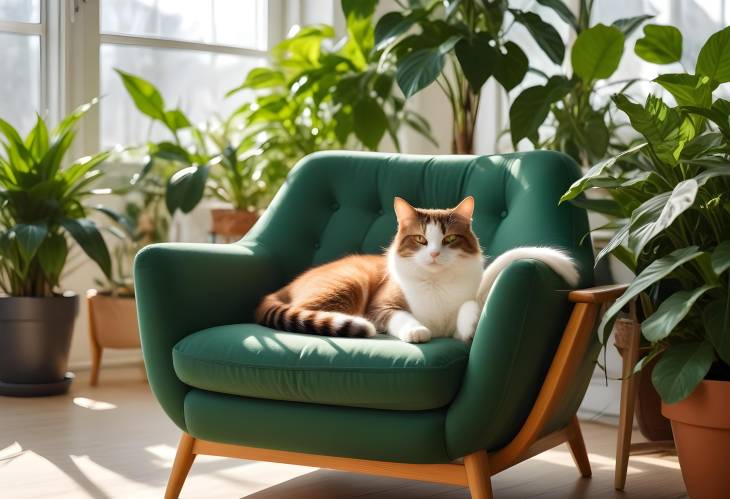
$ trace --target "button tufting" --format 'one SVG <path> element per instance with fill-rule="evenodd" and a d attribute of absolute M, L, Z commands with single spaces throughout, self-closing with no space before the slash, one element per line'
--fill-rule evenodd
<path fill-rule="evenodd" d="M 379 216 L 383 216 L 384 215 L 384 211 L 381 207 L 381 209 L 379 209 L 377 213 L 378 213 Z"/>
<path fill-rule="evenodd" d="M 502 218 L 506 218 L 508 213 L 506 212 L 508 211 L 504 210 L 500 213 L 500 217 Z"/>
<path fill-rule="evenodd" d="M 315 242 L 313 246 L 314 246 L 314 248 L 318 250 L 319 248 L 320 250 L 320 244 L 319 242 Z"/>
<path fill-rule="evenodd" d="M 337 211 L 340 207 L 339 203 L 335 202 L 331 205 L 331 209 L 334 211 Z"/>

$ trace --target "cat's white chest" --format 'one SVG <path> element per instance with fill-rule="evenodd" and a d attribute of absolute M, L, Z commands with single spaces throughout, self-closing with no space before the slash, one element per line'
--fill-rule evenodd
<path fill-rule="evenodd" d="M 456 321 L 459 309 L 464 302 L 474 299 L 479 282 L 478 273 L 475 277 L 467 276 L 452 276 L 440 278 L 417 280 L 406 280 L 400 284 L 412 315 L 432 332 L 434 337 L 449 336 L 453 335 L 456 327 Z"/>

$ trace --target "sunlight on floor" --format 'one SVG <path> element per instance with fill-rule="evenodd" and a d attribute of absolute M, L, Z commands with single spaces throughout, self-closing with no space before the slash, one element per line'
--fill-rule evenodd
<path fill-rule="evenodd" d="M 566 451 L 549 450 L 532 458 L 534 460 L 540 461 L 572 468 L 575 467 L 571 454 Z M 609 470 L 613 471 L 615 462 L 615 458 L 592 453 L 588 453 L 589 461 L 594 469 Z M 643 470 L 628 466 L 627 473 L 631 474 L 644 472 Z"/>
<path fill-rule="evenodd" d="M 74 397 L 73 402 L 75 405 L 84 408 L 97 411 L 103 411 L 116 409 L 118 407 L 116 405 L 108 402 L 100 401 L 84 397 Z"/>

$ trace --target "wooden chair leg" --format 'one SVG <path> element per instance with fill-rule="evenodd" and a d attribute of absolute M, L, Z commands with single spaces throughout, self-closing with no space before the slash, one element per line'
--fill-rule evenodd
<path fill-rule="evenodd" d="M 186 433 L 183 433 L 180 440 L 170 475 L 165 493 L 165 499 L 177 499 L 180 493 L 186 478 L 195 458 L 193 451 L 193 447 L 195 439 Z"/>
<path fill-rule="evenodd" d="M 91 386 L 97 386 L 99 377 L 100 367 L 101 360 L 103 352 L 103 348 L 99 346 L 96 342 L 92 341 L 91 344 L 91 367 L 90 378 L 89 382 Z"/>
<path fill-rule="evenodd" d="M 487 453 L 482 450 L 465 456 L 464 461 L 464 465 L 466 469 L 467 479 L 470 492 L 472 499 L 493 499 L 491 484 L 491 477 L 488 462 Z"/>
<path fill-rule="evenodd" d="M 623 352 L 623 358 L 621 392 L 619 423 L 617 438 L 617 443 L 614 486 L 616 490 L 623 490 L 625 486 L 631 443 L 636 395 L 636 391 L 638 387 L 637 377 L 632 373 L 639 358 L 639 329 L 635 327 L 627 349 Z"/>
<path fill-rule="evenodd" d="M 591 477 L 592 473 L 591 468 L 586 449 L 579 422 L 576 416 L 573 416 L 570 425 L 570 430 L 571 436 L 568 442 L 573 459 L 582 477 Z"/>

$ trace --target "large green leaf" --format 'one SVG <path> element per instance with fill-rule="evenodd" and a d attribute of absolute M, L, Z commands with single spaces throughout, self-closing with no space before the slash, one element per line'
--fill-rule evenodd
<path fill-rule="evenodd" d="M 711 261 L 712 269 L 718 276 L 730 268 L 730 240 L 726 240 L 719 244 L 712 253 Z"/>
<path fill-rule="evenodd" d="M 534 144 L 539 141 L 538 130 L 548 116 L 551 104 L 563 98 L 572 88 L 574 83 L 562 76 L 552 76 L 545 84 L 527 88 L 515 99 L 510 109 L 510 128 L 514 147 L 524 138 L 529 138 Z"/>
<path fill-rule="evenodd" d="M 619 29 L 601 24 L 597 24 L 581 33 L 576 40 L 571 53 L 571 60 L 574 72 L 585 82 L 589 82 L 610 77 L 617 70 L 624 48 L 624 36 Z"/>
<path fill-rule="evenodd" d="M 629 229 L 628 222 L 618 230 L 611 239 L 598 254 L 595 259 L 596 265 L 605 257 L 615 251 L 619 248 L 626 248 L 622 245 L 628 237 Z M 632 254 L 632 259 L 635 259 L 633 255 Z"/>
<path fill-rule="evenodd" d="M 425 16 L 428 11 L 418 9 L 405 16 L 400 12 L 396 11 L 385 14 L 376 24 L 374 33 L 375 39 L 375 50 L 382 50 L 400 36 L 410 29 L 417 21 Z"/>
<path fill-rule="evenodd" d="M 165 122 L 164 100 L 156 87 L 144 79 L 115 68 L 115 70 L 121 77 L 124 85 L 134 102 L 138 110 L 144 114 L 158 120 Z"/>
<path fill-rule="evenodd" d="M 36 223 L 34 224 L 18 224 L 13 229 L 17 242 L 20 253 L 27 263 L 33 258 L 46 237 L 48 233 L 48 228 L 46 224 L 42 223 Z"/>
<path fill-rule="evenodd" d="M 619 218 L 625 216 L 625 211 L 627 209 L 614 200 L 609 198 L 596 198 L 578 197 L 570 201 L 572 205 L 593 212 Z M 611 185 L 615 185 L 613 178 L 610 183 Z"/>
<path fill-rule="evenodd" d="M 35 125 L 28 135 L 25 142 L 29 151 L 36 161 L 39 161 L 48 150 L 49 138 L 48 130 L 45 123 L 39 114 L 36 113 L 36 123 Z"/>
<path fill-rule="evenodd" d="M 697 73 L 705 75 L 720 83 L 730 82 L 730 27 L 726 27 L 710 37 L 702 48 L 698 56 L 696 67 Z"/>
<path fill-rule="evenodd" d="M 625 37 L 628 37 L 646 21 L 654 17 L 653 15 L 641 15 L 633 17 L 617 19 L 611 24 L 617 28 L 623 33 Z"/>
<path fill-rule="evenodd" d="M 628 156 L 635 154 L 647 145 L 646 143 L 641 143 L 630 148 L 591 167 L 581 178 L 574 182 L 566 193 L 560 198 L 560 203 L 573 199 L 590 187 L 593 180 L 597 178 L 601 178 L 609 176 L 611 170 L 617 162 Z"/>
<path fill-rule="evenodd" d="M 58 286 L 59 278 L 65 265 L 68 253 L 68 248 L 66 240 L 63 235 L 56 233 L 48 236 L 40 247 L 37 253 L 38 261 L 44 273 L 52 287 Z"/>
<path fill-rule="evenodd" d="M 703 324 L 708 337 L 720 357 L 725 363 L 730 364 L 730 295 L 726 290 L 724 300 L 715 300 L 706 307 L 703 312 Z"/>
<path fill-rule="evenodd" d="M 387 117 L 378 101 L 368 96 L 364 96 L 355 103 L 354 107 L 353 126 L 356 137 L 370 150 L 377 150 L 379 144 L 388 127 Z"/>
<path fill-rule="evenodd" d="M 462 69 L 474 93 L 479 93 L 483 85 L 492 74 L 499 57 L 497 50 L 490 45 L 492 38 L 486 33 L 480 32 L 471 37 L 465 37 L 458 42 L 455 47 L 455 53 Z"/>
<path fill-rule="evenodd" d="M 659 159 L 671 165 L 676 164 L 686 143 L 693 139 L 696 133 L 692 119 L 684 116 L 675 109 L 671 108 L 659 98 L 652 95 L 648 96 L 645 106 L 633 102 L 626 96 L 622 94 L 613 95 L 613 100 L 619 109 L 627 114 L 634 129 L 643 135 L 650 144 Z"/>
<path fill-rule="evenodd" d="M 684 106 L 695 106 L 707 108 L 711 107 L 712 93 L 716 86 L 709 77 L 705 76 L 693 75 L 685 73 L 677 74 L 663 74 L 653 80 L 671 93 L 679 105 Z"/>
<path fill-rule="evenodd" d="M 503 88 L 508 92 L 522 82 L 528 69 L 529 63 L 527 56 L 521 48 L 513 42 L 509 41 L 503 45 L 504 53 L 497 52 L 498 58 L 493 70 L 493 75 Z"/>
<path fill-rule="evenodd" d="M 635 53 L 641 58 L 648 62 L 658 64 L 668 64 L 677 62 L 681 59 L 683 42 L 681 33 L 675 26 L 667 26 L 661 25 L 649 24 L 643 27 L 644 36 L 636 42 L 635 49 Z"/>
<path fill-rule="evenodd" d="M 538 3 L 555 11 L 557 15 L 572 27 L 576 32 L 580 32 L 580 27 L 574 14 L 566 4 L 561 0 L 537 0 Z"/>
<path fill-rule="evenodd" d="M 205 187 L 209 172 L 209 168 L 206 164 L 201 166 L 191 166 L 178 171 L 170 179 L 167 185 L 165 199 L 166 205 L 170 214 L 174 214 L 178 208 L 184 213 L 188 213 L 194 209 L 203 197 L 205 191 Z"/>
<path fill-rule="evenodd" d="M 606 331 L 608 325 L 613 322 L 615 315 L 635 297 L 652 285 L 663 279 L 673 272 L 678 267 L 704 254 L 697 246 L 690 246 L 690 247 L 678 249 L 666 256 L 655 260 L 648 265 L 629 285 L 626 291 L 609 308 L 604 315 L 598 327 L 598 335 L 604 343 L 610 331 Z"/>
<path fill-rule="evenodd" d="M 528 12 L 515 9 L 509 9 L 516 21 L 524 26 L 536 41 L 538 45 L 555 64 L 562 64 L 565 54 L 565 45 L 560 35 L 552 25 L 543 21 L 541 17 L 533 12 Z"/>
<path fill-rule="evenodd" d="M 179 109 L 172 109 L 174 110 L 164 111 L 164 122 L 169 129 L 174 132 L 184 128 L 188 128 L 192 126 L 186 115 Z"/>
<path fill-rule="evenodd" d="M 434 82 L 444 69 L 444 58 L 445 54 L 452 50 L 461 38 L 460 36 L 455 36 L 448 39 L 437 47 L 433 48 L 416 50 L 398 63 L 396 73 L 396 78 L 399 86 L 407 99 Z"/>
<path fill-rule="evenodd" d="M 89 219 L 79 219 L 63 218 L 60 223 L 65 229 L 79 245 L 84 252 L 97 264 L 107 277 L 111 277 L 111 261 L 108 249 L 95 223 Z"/>
<path fill-rule="evenodd" d="M 654 343 L 662 340 L 672 333 L 674 329 L 689 312 L 692 308 L 697 300 L 707 291 L 715 287 L 715 285 L 707 285 L 691 290 L 684 290 L 676 292 L 664 300 L 653 314 L 646 319 L 641 325 L 641 330 L 644 337 L 649 341 Z"/>
<path fill-rule="evenodd" d="M 652 373 L 652 381 L 663 401 L 669 404 L 679 402 L 688 396 L 706 376 L 715 358 L 713 346 L 708 342 L 691 341 L 671 345 L 660 357 Z"/>
<path fill-rule="evenodd" d="M 639 255 L 645 246 L 655 237 L 671 225 L 677 217 L 693 205 L 699 189 L 699 183 L 694 179 L 688 179 L 677 184 L 671 193 L 662 193 L 648 200 L 632 213 L 630 225 L 629 247 L 634 254 Z"/>

